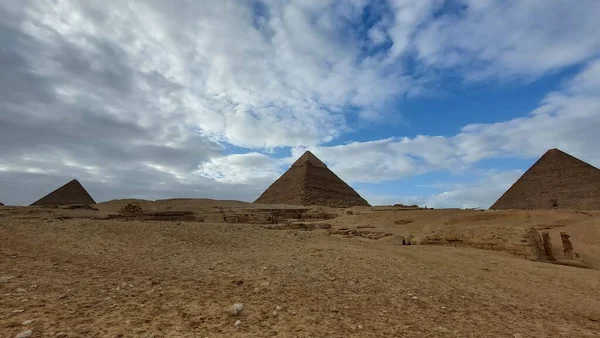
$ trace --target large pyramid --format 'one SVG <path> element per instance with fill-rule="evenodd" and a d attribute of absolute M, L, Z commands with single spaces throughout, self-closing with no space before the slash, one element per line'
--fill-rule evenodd
<path fill-rule="evenodd" d="M 38 206 L 61 205 L 84 204 L 88 205 L 95 204 L 95 202 L 82 185 L 75 179 L 74 179 L 66 184 L 50 193 L 32 204 L 30 206 Z"/>
<path fill-rule="evenodd" d="M 280 178 L 278 178 L 254 203 L 273 204 L 306 205 L 320 205 L 343 208 L 354 206 L 370 206 L 366 200 L 361 197 L 358 193 L 336 175 L 321 161 L 314 155 L 307 150 Z"/>
<path fill-rule="evenodd" d="M 551 209 L 556 208 L 565 209 L 600 210 L 600 170 L 572 156 L 557 149 L 550 149 L 530 168 L 492 205 L 490 209 Z"/>

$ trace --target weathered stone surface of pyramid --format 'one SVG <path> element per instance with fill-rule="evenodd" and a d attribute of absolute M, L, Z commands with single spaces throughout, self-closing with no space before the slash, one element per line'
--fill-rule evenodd
<path fill-rule="evenodd" d="M 61 205 L 84 204 L 86 205 L 95 204 L 94 200 L 80 183 L 75 179 L 74 179 L 61 187 L 35 202 L 30 206 L 40 206 Z"/>
<path fill-rule="evenodd" d="M 279 178 L 255 201 L 255 203 L 272 204 L 305 205 L 319 205 L 342 208 L 356 206 L 369 206 L 368 202 L 364 199 L 352 188 L 331 171 L 325 164 L 309 151 L 307 151 Z"/>
<path fill-rule="evenodd" d="M 530 168 L 492 205 L 489 209 L 563 209 L 600 210 L 600 169 L 593 166 L 557 149 L 550 149 Z"/>

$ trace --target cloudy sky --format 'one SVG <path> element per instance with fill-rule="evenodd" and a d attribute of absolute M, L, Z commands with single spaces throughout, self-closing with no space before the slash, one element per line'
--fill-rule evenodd
<path fill-rule="evenodd" d="M 412 203 L 437 207 L 488 207 L 547 149 L 557 147 L 598 167 L 600 160 L 600 0 L 372 0 L 204 0 L 145 1 L 101 0 L 5 0 L 0 3 L 0 201 L 9 204 L 28 204 L 73 178 L 78 178 L 97 201 L 128 197 L 151 199 L 183 197 L 253 200 L 308 148 L 373 204 Z"/>

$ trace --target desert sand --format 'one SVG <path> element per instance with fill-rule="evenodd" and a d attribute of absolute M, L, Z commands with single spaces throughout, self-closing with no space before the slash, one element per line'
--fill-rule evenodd
<path fill-rule="evenodd" d="M 11 337 L 30 329 L 34 337 L 558 337 L 592 337 L 600 335 L 600 213 L 559 210 L 533 211 L 426 210 L 397 207 L 357 207 L 346 209 L 262 205 L 231 201 L 181 199 L 157 201 L 121 200 L 93 205 L 95 209 L 63 207 L 0 207 L 0 337 Z M 551 264 L 536 256 L 535 244 L 526 239 L 533 229 L 550 231 L 557 259 L 562 255 L 559 232 L 568 231 L 583 268 Z M 229 312 L 234 303 L 243 303 L 243 310 L 236 316 Z M 142 210 L 122 208 L 132 203 Z M 411 241 L 412 245 L 402 245 L 402 239 Z"/>

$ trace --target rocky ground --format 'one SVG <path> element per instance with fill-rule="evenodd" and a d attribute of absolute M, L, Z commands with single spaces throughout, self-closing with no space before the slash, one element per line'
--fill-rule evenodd
<path fill-rule="evenodd" d="M 4 209 L 0 222 L 0 337 L 13 337 L 29 330 L 32 337 L 513 337 L 595 337 L 600 335 L 600 271 L 531 261 L 508 253 L 462 247 L 423 245 L 402 246 L 391 237 L 376 239 L 332 234 L 331 229 L 301 230 L 271 229 L 259 224 L 226 224 L 220 223 L 53 217 L 39 217 L 40 210 L 24 209 Z M 380 216 L 356 215 L 357 223 L 343 222 L 345 215 L 329 221 L 335 230 L 345 223 L 354 228 L 363 223 L 369 230 L 394 232 L 394 227 L 426 227 L 438 229 L 438 222 L 424 221 L 436 213 L 417 217 L 414 211 L 395 211 L 392 218 L 413 219 L 409 224 L 397 224 L 375 220 Z M 456 214 L 434 216 L 449 226 L 456 226 Z M 556 223 L 566 215 L 528 216 L 538 220 L 550 217 Z M 589 228 L 597 229 L 597 223 L 582 221 Z M 236 315 L 231 311 L 237 302 L 240 310 Z"/>

